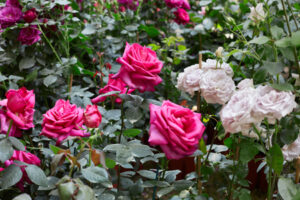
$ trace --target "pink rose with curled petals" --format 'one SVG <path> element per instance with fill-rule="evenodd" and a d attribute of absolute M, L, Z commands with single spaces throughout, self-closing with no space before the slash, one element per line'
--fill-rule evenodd
<path fill-rule="evenodd" d="M 178 8 L 177 11 L 174 12 L 174 15 L 177 17 L 174 19 L 177 24 L 183 24 L 183 25 L 187 24 L 190 20 L 189 15 L 184 9 L 180 8 Z"/>
<path fill-rule="evenodd" d="M 119 78 L 113 79 L 114 74 L 109 74 L 109 79 L 107 85 L 99 90 L 99 94 L 103 94 L 114 91 L 120 91 L 120 94 L 125 94 L 127 90 L 126 84 L 123 82 L 121 78 Z M 97 104 L 99 102 L 104 102 L 107 97 L 108 96 L 103 97 L 102 98 L 101 95 L 97 97 L 91 100 L 91 101 L 93 104 Z M 116 98 L 115 102 L 120 104 L 122 101 L 122 99 L 120 98 Z M 127 94 L 131 94 L 134 90 L 135 89 L 129 89 L 127 93 Z M 118 96 L 114 94 L 110 96 Z"/>
<path fill-rule="evenodd" d="M 102 120 L 102 118 L 101 114 L 98 109 L 97 105 L 87 105 L 86 109 L 84 113 L 84 121 L 85 125 L 89 128 L 98 128 Z"/>
<path fill-rule="evenodd" d="M 14 25 L 20 20 L 22 16 L 22 12 L 20 8 L 17 7 L 8 6 L 0 8 L 0 27 L 1 29 L 5 29 L 6 28 Z"/>
<path fill-rule="evenodd" d="M 129 86 L 129 88 L 133 89 L 137 89 L 141 92 L 150 91 L 155 91 L 155 86 L 162 82 L 162 79 L 158 76 L 163 66 L 163 64 L 157 57 L 156 53 L 152 50 L 144 46 L 144 47 L 139 44 L 135 43 L 131 45 L 126 42 L 126 47 L 123 56 L 118 58 L 116 61 L 122 65 L 118 73 L 111 78 L 121 78 L 125 84 Z"/>
<path fill-rule="evenodd" d="M 167 159 L 180 159 L 187 156 L 192 155 L 198 148 L 199 139 L 200 140 L 205 129 L 204 125 L 201 121 L 201 114 L 194 112 L 187 108 L 180 106 L 169 101 L 164 101 L 161 107 L 150 103 L 150 127 L 149 134 L 150 136 L 148 141 L 152 145 L 159 145 L 166 155 Z"/>
<path fill-rule="evenodd" d="M 44 116 L 42 126 L 42 131 L 40 135 L 44 135 L 44 136 L 57 139 L 56 145 L 58 145 L 69 136 L 74 136 L 85 137 L 90 135 L 83 130 L 83 125 L 84 121 L 83 118 L 84 110 L 81 108 L 73 104 L 70 104 L 68 100 L 66 101 L 61 99 L 56 102 L 54 107 L 46 112 L 43 116 Z"/>
<path fill-rule="evenodd" d="M 41 39 L 40 35 L 41 33 L 36 25 L 31 25 L 31 26 L 24 28 L 22 28 L 20 32 L 18 37 L 18 41 L 19 41 L 24 45 L 31 45 L 37 42 Z"/>
<path fill-rule="evenodd" d="M 14 89 L 9 90 L 6 94 L 7 99 L 0 101 L 0 106 L 2 106 L 0 113 L 1 133 L 6 134 L 11 120 L 13 121 L 12 126 L 9 135 L 11 136 L 20 137 L 21 133 L 20 129 L 27 130 L 34 127 L 33 120 L 35 100 L 35 95 L 32 90 L 27 90 L 24 86 L 18 90 L 12 90 Z"/>
<path fill-rule="evenodd" d="M 13 164 L 14 161 L 20 161 L 28 164 L 40 166 L 41 162 L 39 158 L 33 154 L 29 153 L 29 152 L 14 150 L 13 156 L 3 164 L 7 167 L 12 164 Z M 30 184 L 31 183 L 32 183 L 27 174 L 25 170 L 25 168 L 28 166 L 24 165 L 21 165 L 17 164 L 21 169 L 23 173 L 23 175 L 21 179 L 16 185 L 21 191 L 24 191 L 24 183 L 26 182 Z"/>

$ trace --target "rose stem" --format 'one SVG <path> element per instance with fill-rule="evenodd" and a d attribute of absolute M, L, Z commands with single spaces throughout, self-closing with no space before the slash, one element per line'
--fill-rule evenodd
<path fill-rule="evenodd" d="M 298 157 L 296 161 L 296 172 L 295 183 L 297 184 L 299 182 L 300 174 L 300 157 Z"/>
<path fill-rule="evenodd" d="M 291 38 L 292 34 L 290 26 L 289 21 L 287 14 L 286 8 L 283 0 L 281 0 L 281 3 L 283 8 L 286 21 L 286 22 L 288 29 L 289 35 Z M 296 47 L 293 47 L 294 59 L 295 57 L 295 63 L 298 69 L 298 73 L 300 76 L 300 66 L 297 54 L 297 51 Z"/>
<path fill-rule="evenodd" d="M 9 136 L 10 131 L 12 127 L 13 121 L 11 120 L 10 119 L 9 126 L 8 130 L 6 134 L 6 138 L 10 137 Z"/>

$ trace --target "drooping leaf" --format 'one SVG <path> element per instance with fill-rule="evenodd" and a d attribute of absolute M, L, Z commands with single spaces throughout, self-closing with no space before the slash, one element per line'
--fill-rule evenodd
<path fill-rule="evenodd" d="M 11 165 L 10 165 L 6 168 L 5 169 L 2 173 L 2 177 L 0 178 L 1 182 L 1 187 L 4 189 L 8 188 L 14 185 L 20 181 L 23 175 L 23 174 L 19 166 L 13 164 Z"/>

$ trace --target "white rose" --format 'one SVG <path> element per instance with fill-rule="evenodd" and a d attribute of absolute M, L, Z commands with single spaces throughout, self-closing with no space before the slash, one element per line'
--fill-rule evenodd
<path fill-rule="evenodd" d="M 246 89 L 236 91 L 231 98 L 228 103 L 224 106 L 220 112 L 220 116 L 223 126 L 224 127 L 226 132 L 235 133 L 241 132 L 244 133 L 248 133 L 251 128 L 253 123 L 256 124 L 260 122 L 260 119 L 253 117 L 252 113 L 252 109 L 254 106 L 256 102 L 257 96 L 256 92 L 254 88 L 244 88 Z"/>
<path fill-rule="evenodd" d="M 222 48 L 224 47 L 218 47 L 218 48 L 215 52 L 215 53 L 218 58 L 222 58 L 222 53 L 224 49 Z"/>
<path fill-rule="evenodd" d="M 249 88 L 254 88 L 253 79 L 245 79 L 241 81 L 240 81 L 238 85 L 237 84 L 238 89 L 242 90 L 243 89 L 247 88 L 251 87 Z"/>
<path fill-rule="evenodd" d="M 266 15 L 263 8 L 263 3 L 258 3 L 256 7 L 255 8 L 253 7 L 250 8 L 251 11 L 249 17 L 250 19 L 257 23 L 257 22 L 262 21 L 265 19 Z"/>
<path fill-rule="evenodd" d="M 256 88 L 258 95 L 257 101 L 253 109 L 254 115 L 257 117 L 261 117 L 263 120 L 266 116 L 268 119 L 269 123 L 275 123 L 276 119 L 280 120 L 283 117 L 287 115 L 293 111 L 293 109 L 297 107 L 297 103 L 295 101 L 295 97 L 291 92 L 277 91 L 271 87 L 269 86 L 260 86 Z"/>
<path fill-rule="evenodd" d="M 216 103 L 221 104 L 225 104 L 231 97 L 235 90 L 235 84 L 231 77 L 230 77 L 222 70 L 206 70 L 202 75 L 202 79 L 201 77 L 200 84 L 201 96 L 203 96 L 207 103 L 215 104 Z"/>
<path fill-rule="evenodd" d="M 195 92 L 200 90 L 199 82 L 201 78 L 203 72 L 200 68 L 199 70 L 199 64 L 194 64 L 196 65 L 193 65 L 184 69 L 184 72 L 180 73 L 177 79 L 177 88 L 182 91 L 184 91 L 188 93 L 193 96 Z"/>
<path fill-rule="evenodd" d="M 207 59 L 206 62 L 202 62 L 202 70 L 204 71 L 212 69 L 221 69 L 225 71 L 228 76 L 233 77 L 234 73 L 232 69 L 229 64 L 223 62 L 221 65 L 220 61 L 218 64 L 216 60 L 211 59 Z"/>
<path fill-rule="evenodd" d="M 284 145 L 281 150 L 282 150 L 283 155 L 285 160 L 290 161 L 291 161 L 299 157 L 300 155 L 300 134 L 297 139 L 292 143 L 288 145 Z"/>

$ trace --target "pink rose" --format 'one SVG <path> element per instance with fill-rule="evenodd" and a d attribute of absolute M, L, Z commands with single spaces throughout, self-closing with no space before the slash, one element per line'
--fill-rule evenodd
<path fill-rule="evenodd" d="M 23 151 L 21 151 L 15 150 L 12 157 L 4 163 L 6 167 L 7 167 L 12 164 L 13 164 L 13 161 L 20 161 L 29 164 L 40 166 L 40 162 L 41 163 L 39 158 L 33 154 Z M 19 165 L 19 168 L 20 166 L 23 173 L 23 176 L 19 182 L 17 183 L 17 187 L 22 191 L 24 191 L 24 185 L 25 181 L 28 183 L 32 183 L 28 177 L 28 176 L 25 170 L 26 166 L 27 165 Z"/>
<path fill-rule="evenodd" d="M 6 7 L 14 7 L 22 9 L 22 7 L 19 2 L 18 0 L 7 0 L 6 3 Z"/>
<path fill-rule="evenodd" d="M 56 138 L 57 140 L 56 144 L 58 145 L 65 139 L 69 136 L 76 136 L 85 137 L 90 135 L 84 131 L 82 126 L 84 121 L 83 116 L 84 110 L 81 108 L 77 108 L 77 106 L 68 102 L 62 99 L 58 100 L 53 108 L 49 110 L 43 115 L 44 117 L 42 125 L 42 131 L 40 135 L 43 135 L 50 138 Z"/>
<path fill-rule="evenodd" d="M 7 6 L 0 9 L 0 28 L 3 29 L 12 26 L 21 19 L 22 15 L 22 12 L 20 8 L 16 7 L 9 6 L 8 8 Z"/>
<path fill-rule="evenodd" d="M 20 32 L 18 37 L 18 41 L 19 41 L 24 45 L 31 45 L 37 42 L 41 39 L 40 35 L 41 33 L 38 29 L 36 25 L 31 25 L 31 26 L 24 28 L 22 28 Z"/>
<path fill-rule="evenodd" d="M 89 128 L 98 128 L 102 120 L 102 116 L 97 107 L 97 105 L 87 105 L 86 109 L 84 113 L 84 121 L 85 125 Z"/>
<path fill-rule="evenodd" d="M 123 79 L 119 78 L 114 79 L 111 77 L 115 75 L 113 74 L 109 74 L 109 79 L 107 85 L 99 90 L 99 94 L 103 94 L 114 91 L 120 91 L 120 94 L 125 94 L 127 90 L 126 85 L 122 80 Z M 99 102 L 104 102 L 107 97 L 108 96 L 103 97 L 99 97 L 99 96 L 91 100 L 93 104 L 97 104 Z M 119 103 L 123 102 L 122 101 L 122 99 L 120 98 L 116 98 L 116 102 Z M 135 89 L 129 89 L 127 93 L 127 94 L 131 94 L 134 90 Z M 115 95 L 110 95 L 113 96 L 117 96 Z"/>
<path fill-rule="evenodd" d="M 185 25 L 186 24 L 190 21 L 189 15 L 184 9 L 180 8 L 178 8 L 177 11 L 174 12 L 174 13 L 176 17 L 175 19 L 174 19 L 176 23 Z"/>
<path fill-rule="evenodd" d="M 139 5 L 139 1 L 137 0 L 118 0 L 118 3 L 122 5 L 121 8 L 122 6 L 124 10 L 125 7 L 132 10 L 136 10 Z M 121 11 L 122 13 L 122 8 Z"/>
<path fill-rule="evenodd" d="M 33 120 L 35 100 L 35 96 L 32 90 L 28 91 L 24 86 L 18 90 L 9 90 L 6 94 L 7 99 L 0 101 L 0 105 L 2 108 L 0 111 L 1 133 L 6 135 L 11 119 L 13 123 L 9 135 L 12 136 L 20 137 L 21 135 L 20 129 L 26 130 L 34 127 Z"/>
<path fill-rule="evenodd" d="M 165 0 L 166 5 L 171 8 L 177 8 L 190 9 L 190 5 L 188 1 L 189 0 Z"/>
<path fill-rule="evenodd" d="M 180 106 L 169 101 L 164 101 L 161 107 L 150 103 L 150 128 L 149 132 L 150 136 L 148 141 L 152 145 L 159 145 L 166 155 L 167 159 L 180 159 L 186 156 L 192 155 L 198 148 L 198 143 L 201 138 L 205 128 L 204 124 L 201 121 L 201 114 L 192 112 L 190 109 Z"/>
<path fill-rule="evenodd" d="M 123 57 L 120 57 L 116 60 L 122 65 L 119 71 L 113 78 L 121 78 L 127 86 L 132 89 L 137 89 L 141 92 L 150 91 L 155 91 L 154 85 L 155 86 L 162 82 L 162 80 L 158 75 L 163 67 L 163 63 L 158 59 L 156 53 L 150 49 L 144 46 L 144 47 L 136 43 L 131 45 L 126 42 L 126 47 L 124 52 Z"/>
<path fill-rule="evenodd" d="M 27 23 L 31 23 L 32 22 L 37 18 L 37 14 L 35 8 L 33 8 L 25 12 L 23 18 Z"/>

